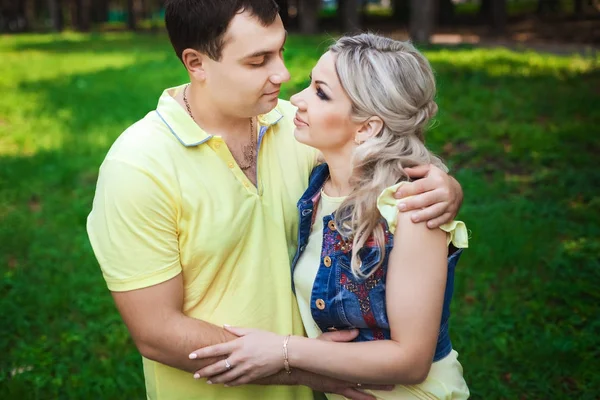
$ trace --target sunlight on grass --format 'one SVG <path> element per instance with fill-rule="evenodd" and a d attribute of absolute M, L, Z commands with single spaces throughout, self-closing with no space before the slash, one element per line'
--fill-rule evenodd
<path fill-rule="evenodd" d="M 584 57 L 579 55 L 563 56 L 536 53 L 531 51 L 519 52 L 496 48 L 498 49 L 440 50 L 428 50 L 424 52 L 432 64 L 447 64 L 463 70 L 467 69 L 495 76 L 514 75 L 527 77 L 552 75 L 559 76 L 587 73 L 596 70 L 600 64 L 600 55 L 594 57 Z"/>

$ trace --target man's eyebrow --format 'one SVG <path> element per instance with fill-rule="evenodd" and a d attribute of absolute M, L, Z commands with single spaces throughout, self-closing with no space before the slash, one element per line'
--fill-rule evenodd
<path fill-rule="evenodd" d="M 260 50 L 248 55 L 244 56 L 243 59 L 256 58 L 269 55 L 275 53 L 276 53 L 276 51 L 270 50 Z M 286 42 L 287 41 L 288 33 L 286 30 L 282 46 L 281 47 L 277 52 L 282 49 Z"/>

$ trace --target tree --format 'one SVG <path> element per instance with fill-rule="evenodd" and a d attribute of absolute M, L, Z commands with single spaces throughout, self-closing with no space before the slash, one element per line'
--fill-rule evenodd
<path fill-rule="evenodd" d="M 108 17 L 109 9 L 109 0 L 93 0 L 92 4 L 92 8 L 91 17 L 92 22 L 99 23 L 106 22 Z"/>
<path fill-rule="evenodd" d="M 86 32 L 90 30 L 91 26 L 91 0 L 72 0 L 71 5 L 71 21 L 75 29 L 82 32 Z"/>
<path fill-rule="evenodd" d="M 455 12 L 455 6 L 453 0 L 439 0 L 438 7 L 438 16 L 437 20 L 439 24 L 451 24 L 454 18 Z"/>
<path fill-rule="evenodd" d="M 492 0 L 491 7 L 491 18 L 492 32 L 495 34 L 503 34 L 506 32 L 507 12 L 507 7 L 506 0 Z"/>
<path fill-rule="evenodd" d="M 288 0 L 276 0 L 277 5 L 278 3 L 279 9 L 279 13 L 281 17 L 283 23 L 285 27 L 287 27 L 289 23 L 289 7 Z"/>
<path fill-rule="evenodd" d="M 127 26 L 129 30 L 131 30 L 135 31 L 137 28 L 136 14 L 135 9 L 134 0 L 127 0 Z"/>
<path fill-rule="evenodd" d="M 392 3 L 393 16 L 391 17 L 396 21 L 408 21 L 410 14 L 410 5 L 408 0 L 393 0 Z"/>
<path fill-rule="evenodd" d="M 491 12 L 491 4 L 492 0 L 481 0 L 481 1 L 478 13 L 480 18 L 486 21 L 489 21 L 489 19 Z"/>
<path fill-rule="evenodd" d="M 435 13 L 435 0 L 411 0 L 410 7 L 411 7 L 410 14 L 410 35 L 413 42 L 429 44 L 434 27 Z"/>
<path fill-rule="evenodd" d="M 559 5 L 559 0 L 538 0 L 537 13 L 539 14 L 543 14 L 549 12 L 557 12 L 559 8 L 560 4 Z"/>
<path fill-rule="evenodd" d="M 320 6 L 320 0 L 298 0 L 299 8 L 298 13 L 299 15 L 300 29 L 303 34 L 313 34 L 317 33 L 318 25 L 318 13 Z"/>
<path fill-rule="evenodd" d="M 48 0 L 48 4 L 53 31 L 60 32 L 64 29 L 64 22 L 63 15 L 62 4 L 61 0 Z"/>
<path fill-rule="evenodd" d="M 359 0 L 338 0 L 338 10 L 339 16 L 341 20 L 341 28 L 343 32 L 349 33 L 359 31 L 360 29 Z"/>

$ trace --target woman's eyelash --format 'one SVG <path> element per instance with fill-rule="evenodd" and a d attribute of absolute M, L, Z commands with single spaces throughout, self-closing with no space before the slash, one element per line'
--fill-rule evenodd
<path fill-rule="evenodd" d="M 319 87 L 316 92 L 318 97 L 322 99 L 323 100 L 329 100 L 329 98 Z"/>

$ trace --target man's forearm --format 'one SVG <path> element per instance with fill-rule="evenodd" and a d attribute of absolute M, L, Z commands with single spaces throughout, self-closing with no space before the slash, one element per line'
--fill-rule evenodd
<path fill-rule="evenodd" d="M 158 326 L 154 332 L 146 335 L 142 334 L 136 341 L 140 353 L 145 357 L 163 364 L 192 373 L 225 357 L 192 360 L 188 357 L 191 352 L 200 348 L 236 339 L 236 336 L 213 324 L 186 316 L 182 314 L 169 318 L 162 326 Z"/>

